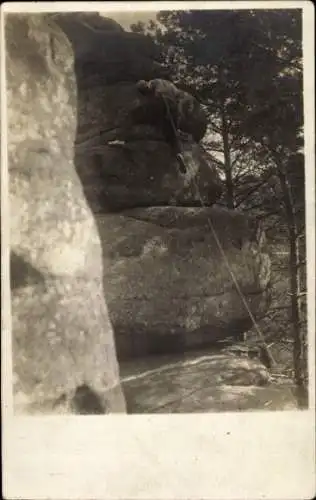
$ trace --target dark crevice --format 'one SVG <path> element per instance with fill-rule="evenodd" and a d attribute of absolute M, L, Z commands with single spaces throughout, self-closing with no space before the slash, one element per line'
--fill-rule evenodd
<path fill-rule="evenodd" d="M 13 290 L 40 283 L 45 283 L 46 279 L 43 274 L 29 263 L 19 256 L 13 252 L 11 252 L 10 257 L 10 280 L 11 290 Z"/>
<path fill-rule="evenodd" d="M 102 404 L 99 397 L 90 387 L 84 384 L 77 388 L 74 396 L 72 400 L 72 404 L 74 408 L 75 412 L 81 415 L 101 414 L 105 414 L 106 410 Z"/>

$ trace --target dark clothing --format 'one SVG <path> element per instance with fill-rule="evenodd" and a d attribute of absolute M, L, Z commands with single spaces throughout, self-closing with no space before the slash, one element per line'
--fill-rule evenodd
<path fill-rule="evenodd" d="M 179 91 L 175 85 L 171 82 L 159 79 L 148 81 L 141 80 L 138 84 L 137 87 L 140 92 L 149 99 L 153 99 L 157 105 L 153 104 L 152 114 L 160 124 L 161 129 L 166 141 L 170 146 L 179 163 L 179 167 L 182 173 L 186 173 L 186 167 L 181 149 L 181 141 L 179 136 L 184 134 L 179 129 L 179 125 L 181 117 L 181 104 L 183 101 L 183 92 Z"/>

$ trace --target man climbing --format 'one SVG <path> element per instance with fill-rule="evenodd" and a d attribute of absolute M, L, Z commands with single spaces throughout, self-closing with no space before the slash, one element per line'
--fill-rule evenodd
<path fill-rule="evenodd" d="M 151 96 L 156 99 L 161 99 L 164 110 L 164 116 L 166 120 L 165 127 L 165 135 L 168 142 L 171 146 L 179 163 L 179 166 L 182 173 L 186 173 L 187 170 L 184 157 L 182 152 L 181 141 L 181 135 L 184 140 L 187 139 L 189 134 L 185 134 L 180 128 L 180 121 L 183 113 L 183 109 L 185 98 L 185 93 L 180 91 L 172 82 L 160 79 L 155 79 L 147 82 L 144 80 L 140 80 L 137 85 L 138 91 L 144 95 Z"/>

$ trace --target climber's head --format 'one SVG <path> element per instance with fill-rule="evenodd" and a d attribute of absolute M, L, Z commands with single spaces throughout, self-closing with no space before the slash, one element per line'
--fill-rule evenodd
<path fill-rule="evenodd" d="M 136 87 L 137 89 L 140 93 L 145 95 L 151 92 L 152 90 L 150 87 L 150 82 L 148 82 L 144 80 L 141 80 L 137 82 Z"/>

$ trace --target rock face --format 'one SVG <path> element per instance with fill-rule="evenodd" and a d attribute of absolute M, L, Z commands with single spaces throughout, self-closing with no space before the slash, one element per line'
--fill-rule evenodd
<path fill-rule="evenodd" d="M 12 333 L 15 413 L 53 412 L 100 413 L 125 411 L 125 403 L 121 388 L 112 329 L 103 296 L 101 247 L 96 225 L 85 199 L 80 182 L 74 167 L 74 144 L 76 128 L 77 93 L 71 45 L 59 27 L 41 15 L 23 15 L 11 14 L 6 16 L 8 129 L 8 150 L 9 182 L 11 214 Z"/>
<path fill-rule="evenodd" d="M 95 84 L 100 85 L 109 85 L 118 81 L 135 82 L 141 79 L 149 80 L 167 74 L 162 68 L 160 62 L 161 57 L 159 51 L 150 38 L 138 34 L 126 32 L 120 25 L 111 19 L 102 17 L 97 13 L 77 13 L 63 14 L 59 13 L 50 15 L 59 25 L 67 35 L 73 46 L 75 54 L 75 65 L 78 78 L 79 88 L 91 87 Z"/>
<path fill-rule="evenodd" d="M 221 194 L 222 187 L 214 166 L 198 142 L 204 135 L 206 128 L 206 117 L 199 103 L 187 93 L 179 90 L 170 82 L 161 79 L 167 77 L 160 61 L 160 56 L 154 43 L 145 36 L 122 31 L 118 25 L 97 15 L 83 16 L 65 15 L 56 18 L 71 41 L 75 50 L 79 106 L 76 157 L 76 164 L 89 204 L 95 212 L 110 212 L 133 207 L 157 205 L 179 205 L 194 206 L 200 203 L 200 196 L 206 205 L 213 204 Z M 172 144 L 172 126 L 161 95 L 144 93 L 139 84 L 143 80 L 158 82 L 165 86 L 165 96 L 169 97 L 169 106 L 173 109 L 173 101 L 177 107 L 177 116 L 173 115 L 178 127 L 185 135 L 178 141 L 188 164 L 188 170 L 182 175 L 176 158 L 177 148 Z"/>
<path fill-rule="evenodd" d="M 94 413 L 125 412 L 125 403 L 120 380 L 111 320 L 115 330 L 115 339 L 120 360 L 159 353 L 181 352 L 212 344 L 228 337 L 238 337 L 251 326 L 251 321 L 234 286 L 210 229 L 210 219 L 253 315 L 260 317 L 268 307 L 270 268 L 262 231 L 258 223 L 238 213 L 213 206 L 221 195 L 222 185 L 214 166 L 199 142 L 205 133 L 207 122 L 203 109 L 191 95 L 178 89 L 169 81 L 156 46 L 149 38 L 126 32 L 114 21 L 94 15 L 72 13 L 52 15 L 9 15 L 6 22 L 10 198 L 11 208 L 11 269 L 13 336 L 14 400 L 16 413 Z M 230 409 L 231 395 L 239 390 L 238 408 L 256 407 L 256 397 L 235 387 L 267 384 L 269 380 L 265 367 L 256 361 L 236 361 L 213 354 L 209 359 L 172 368 L 161 366 L 155 374 L 138 373 L 136 377 L 128 373 L 123 381 L 129 411 L 211 411 Z M 91 210 L 102 214 L 95 223 Z M 164 373 L 171 382 L 168 387 Z"/>
<path fill-rule="evenodd" d="M 107 285 L 107 301 L 114 328 L 119 360 L 149 354 L 180 352 L 213 344 L 217 341 L 229 337 L 237 338 L 252 326 L 252 322 L 238 294 L 209 227 L 211 221 L 252 313 L 257 317 L 264 314 L 269 303 L 270 263 L 260 225 L 251 219 L 247 219 L 241 214 L 216 207 L 197 209 L 174 207 L 154 207 L 146 209 L 136 209 L 116 214 L 108 214 L 97 218 L 103 245 L 104 267 L 104 278 Z"/>
<path fill-rule="evenodd" d="M 124 32 L 119 25 L 96 14 L 58 15 L 54 17 L 69 38 L 74 48 L 78 89 L 78 121 L 75 164 L 88 201 L 94 212 L 102 215 L 98 220 L 103 247 L 104 275 L 110 316 L 114 326 L 119 359 L 161 352 L 181 351 L 213 343 L 228 336 L 236 338 L 251 327 L 251 320 L 237 293 L 211 233 L 208 218 L 212 220 L 229 261 L 253 314 L 258 317 L 266 311 L 269 301 L 270 262 L 263 241 L 262 232 L 257 223 L 237 213 L 212 207 L 221 195 L 222 185 L 214 165 L 199 142 L 205 133 L 207 122 L 202 106 L 189 94 L 178 89 L 169 81 L 154 43 L 145 36 Z M 179 129 L 176 140 L 173 127 Z M 183 163 L 177 156 L 181 152 Z"/>
<path fill-rule="evenodd" d="M 181 359 L 166 357 L 151 360 L 150 364 L 140 361 L 137 366 L 126 363 L 121 364 L 122 381 L 127 402 L 128 413 L 171 413 L 247 411 L 296 410 L 297 406 L 293 392 L 293 384 L 289 381 L 280 385 L 275 383 L 265 367 L 256 359 L 240 358 L 225 354 L 212 354 L 205 352 L 190 356 L 186 355 Z"/>

